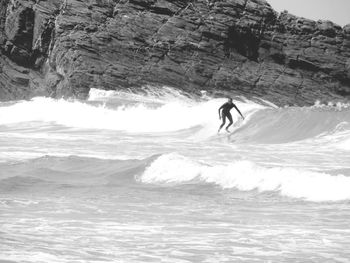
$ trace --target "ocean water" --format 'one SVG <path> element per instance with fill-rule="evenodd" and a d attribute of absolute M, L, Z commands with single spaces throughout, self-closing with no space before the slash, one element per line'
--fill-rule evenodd
<path fill-rule="evenodd" d="M 350 105 L 343 104 L 323 106 L 279 108 L 268 102 L 254 102 L 238 97 L 235 102 L 247 118 L 243 121 L 232 111 L 235 121 L 230 133 L 216 133 L 219 125 L 218 108 L 225 102 L 225 98 L 195 97 L 170 88 L 149 88 L 141 94 L 91 89 L 89 101 L 59 100 L 39 97 L 31 100 L 0 103 L 0 262 L 280 262 L 350 262 Z"/>

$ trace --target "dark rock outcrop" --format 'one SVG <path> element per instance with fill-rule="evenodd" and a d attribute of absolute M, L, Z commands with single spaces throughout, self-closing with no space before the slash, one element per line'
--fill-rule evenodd
<path fill-rule="evenodd" d="M 34 1 L 10 0 L 0 0 L 0 100 L 27 98 L 38 95 L 46 95 L 55 97 L 70 96 L 85 98 L 91 88 L 113 89 L 140 88 L 145 85 L 166 85 L 193 92 L 204 90 L 215 93 L 227 93 L 267 99 L 279 105 L 290 104 L 305 105 L 312 104 L 316 100 L 350 100 L 350 24 L 342 28 L 328 21 L 312 21 L 285 13 L 277 14 L 265 0 L 171 0 L 40 0 Z"/>

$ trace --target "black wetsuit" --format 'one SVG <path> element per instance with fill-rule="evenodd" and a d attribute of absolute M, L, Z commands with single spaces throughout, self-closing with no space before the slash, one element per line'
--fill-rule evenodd
<path fill-rule="evenodd" d="M 236 106 L 234 105 L 236 104 L 227 102 L 221 106 L 222 112 L 222 116 L 224 124 L 225 122 L 225 118 L 227 117 L 231 124 L 233 122 L 231 112 L 230 114 L 230 110 L 234 107 Z"/>
<path fill-rule="evenodd" d="M 219 114 L 221 109 L 222 110 L 222 114 L 221 115 L 222 119 L 222 123 L 220 127 L 219 128 L 219 132 L 223 126 L 224 126 L 226 122 L 226 117 L 229 121 L 229 123 L 226 129 L 228 132 L 228 128 L 233 124 L 232 114 L 231 116 L 230 110 L 233 108 L 237 108 L 235 109 L 241 114 L 240 112 L 236 106 L 233 102 L 227 102 L 221 106 L 219 110 Z"/>
<path fill-rule="evenodd" d="M 228 132 L 228 128 L 233 124 L 232 114 L 231 116 L 230 110 L 234 107 L 244 120 L 244 117 L 240 111 L 237 107 L 232 101 L 228 101 L 219 108 L 219 115 L 221 119 L 222 117 L 222 123 L 220 127 L 219 128 L 218 132 L 220 132 L 221 128 L 225 125 L 226 119 L 226 117 L 229 121 L 229 123 L 226 129 Z M 220 111 L 220 110 L 222 110 L 221 114 Z"/>

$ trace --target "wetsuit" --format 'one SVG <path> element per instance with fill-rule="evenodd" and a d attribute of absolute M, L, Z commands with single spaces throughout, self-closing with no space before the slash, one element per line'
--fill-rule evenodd
<path fill-rule="evenodd" d="M 220 116 L 222 117 L 222 121 L 223 121 L 220 127 L 218 132 L 220 131 L 223 126 L 224 126 L 226 122 L 226 117 L 229 121 L 229 123 L 226 129 L 228 132 L 228 128 L 233 124 L 232 114 L 231 116 L 230 110 L 233 108 L 235 108 L 237 111 L 242 117 L 244 119 L 243 115 L 241 113 L 237 107 L 233 102 L 226 102 L 226 103 L 222 105 L 219 109 L 219 113 L 220 115 L 220 110 L 222 110 L 222 114 Z"/>
<path fill-rule="evenodd" d="M 227 128 L 232 125 L 233 121 L 232 116 L 230 112 L 230 110 L 234 107 L 236 107 L 234 103 L 232 103 L 226 102 L 226 103 L 222 105 L 220 109 L 222 109 L 222 116 L 223 122 L 222 127 L 225 123 L 226 121 L 226 117 L 230 122 L 230 123 Z"/>

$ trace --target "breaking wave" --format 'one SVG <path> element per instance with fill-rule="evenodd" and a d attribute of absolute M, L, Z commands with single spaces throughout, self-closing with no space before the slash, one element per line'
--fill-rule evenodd
<path fill-rule="evenodd" d="M 60 157 L 47 156 L 16 163 L 0 162 L 0 189 L 4 191 L 37 187 L 43 191 L 53 186 L 90 186 L 135 183 L 135 178 L 144 186 L 149 184 L 171 186 L 192 183 L 198 188 L 203 184 L 213 185 L 222 189 L 234 189 L 241 191 L 273 192 L 287 197 L 304 199 L 310 201 L 337 201 L 350 199 L 350 177 L 340 169 L 348 169 L 346 162 L 350 147 L 350 107 L 346 105 L 317 105 L 310 107 L 295 107 L 279 108 L 267 103 L 259 103 L 239 98 L 235 102 L 246 118 L 244 122 L 238 121 L 238 114 L 232 112 L 236 122 L 230 135 L 225 134 L 217 136 L 217 129 L 220 122 L 218 118 L 218 107 L 225 102 L 225 98 L 195 97 L 170 89 L 146 89 L 143 95 L 125 92 L 91 90 L 89 101 L 55 99 L 38 97 L 31 100 L 6 103 L 0 103 L 0 125 L 2 134 L 18 140 L 15 148 L 5 140 L 4 153 L 10 147 L 16 155 L 28 143 L 23 152 L 31 153 L 40 138 L 43 150 L 38 153 L 46 152 L 50 155 L 55 155 L 53 133 L 43 131 L 43 135 L 39 133 L 42 126 L 49 127 L 49 131 L 58 131 L 61 126 L 75 129 L 63 129 L 62 134 L 54 134 L 64 144 L 59 153 L 75 154 L 80 156 Z M 248 144 L 251 149 L 261 149 L 257 154 L 264 155 L 266 149 L 277 149 L 275 156 L 289 147 L 278 148 L 277 144 L 292 144 L 294 148 L 302 146 L 305 153 L 316 152 L 312 157 L 313 170 L 283 167 L 283 161 L 268 167 L 247 156 L 242 156 L 243 160 L 220 164 L 220 154 L 233 153 L 235 148 L 226 144 L 237 144 L 244 150 Z M 335 150 L 342 159 L 325 167 L 340 171 L 334 175 L 327 171 L 320 172 L 317 168 L 318 153 L 325 160 L 332 157 Z M 105 160 L 82 157 L 93 150 L 100 151 Z M 213 156 L 206 156 L 208 163 L 198 162 L 196 151 L 206 154 L 205 149 Z M 110 160 L 119 153 L 126 149 L 131 149 L 125 160 Z M 85 143 L 93 143 L 98 134 L 102 137 L 91 151 L 84 151 Z M 154 153 L 178 152 L 191 158 L 176 154 L 164 154 L 142 159 Z M 139 159 L 131 160 L 136 152 L 143 151 Z M 104 144 L 104 138 L 114 138 L 112 144 Z M 91 134 L 87 133 L 84 141 L 80 141 L 83 137 L 86 129 L 93 130 Z M 114 151 L 117 145 L 121 147 L 119 151 Z M 318 151 L 323 146 L 327 151 Z M 224 142 L 220 141 L 221 136 L 225 138 Z M 133 143 L 129 148 L 125 147 Z"/>
<path fill-rule="evenodd" d="M 130 94 L 126 97 L 121 98 L 119 93 L 113 105 L 107 105 L 97 99 L 98 95 L 94 95 L 95 100 L 87 102 L 60 100 L 39 97 L 28 101 L 23 101 L 7 106 L 0 107 L 0 125 L 8 125 L 22 123 L 51 123 L 71 127 L 87 129 L 104 129 L 137 133 L 169 132 L 193 128 L 199 126 L 211 129 L 212 133 L 217 129 L 218 115 L 217 111 L 218 105 L 226 101 L 222 99 L 214 99 L 197 101 L 192 99 L 182 100 L 172 100 L 173 95 L 160 97 L 156 100 L 150 99 L 140 102 L 140 95 L 136 95 Z M 244 103 L 237 102 L 242 111 L 248 113 L 263 107 L 263 106 L 250 102 Z M 104 96 L 111 96 L 111 93 L 102 93 L 100 100 Z"/>
<path fill-rule="evenodd" d="M 16 103 L 0 104 L 0 125 L 9 125 L 26 124 L 34 127 L 38 124 L 52 124 L 84 129 L 102 129 L 135 133 L 152 133 L 181 131 L 198 127 L 198 138 L 205 139 L 215 135 L 219 124 L 217 108 L 226 100 L 205 97 L 199 98 L 192 98 L 188 95 L 172 89 L 146 90 L 144 94 L 135 94 L 124 92 L 92 90 L 90 94 L 90 98 L 88 102 L 60 100 L 39 97 L 28 101 L 20 101 Z M 329 140 L 338 144 L 338 148 L 347 150 L 350 138 L 350 109 L 347 105 L 302 107 L 279 108 L 271 106 L 262 105 L 251 101 L 243 100 L 235 102 L 246 117 L 244 122 L 238 122 L 231 137 L 235 143 L 285 143 L 310 139 L 328 138 Z M 238 115 L 233 111 L 234 121 L 238 121 Z"/>
<path fill-rule="evenodd" d="M 227 165 L 219 165 L 211 166 L 197 162 L 183 156 L 176 154 L 168 154 L 161 156 L 152 163 L 146 170 L 139 180 L 146 183 L 171 184 L 169 185 L 187 183 L 193 181 L 203 182 L 219 186 L 224 189 L 229 189 L 233 188 L 242 191 L 258 190 L 260 192 L 266 192 L 268 191 L 277 192 L 284 196 L 304 199 L 310 201 L 337 201 L 350 199 L 350 178 L 340 174 L 335 176 L 325 173 L 316 172 L 291 168 L 280 167 L 268 168 L 260 166 L 248 161 L 239 161 L 233 162 Z"/>
<path fill-rule="evenodd" d="M 138 182 L 145 186 L 149 184 L 154 185 L 170 187 L 190 184 L 194 187 L 199 188 L 206 184 L 216 186 L 220 189 L 244 191 L 273 192 L 282 196 L 316 202 L 350 200 L 350 177 L 341 174 L 333 175 L 325 173 L 285 167 L 264 167 L 249 161 L 236 161 L 229 164 L 215 165 L 210 165 L 199 162 L 175 153 L 152 156 L 141 160 L 105 160 L 72 156 L 68 157 L 52 157 L 48 156 L 17 163 L 0 164 L 0 188 L 1 192 L 14 191 L 22 191 L 26 189 L 35 189 L 42 192 L 50 191 L 54 188 L 113 186 L 124 184 L 134 184 Z"/>

